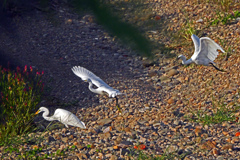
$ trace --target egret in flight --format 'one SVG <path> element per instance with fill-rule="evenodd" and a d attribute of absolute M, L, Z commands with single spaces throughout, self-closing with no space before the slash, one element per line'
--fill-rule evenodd
<path fill-rule="evenodd" d="M 211 39 L 207 37 L 204 37 L 200 38 L 193 34 L 191 37 L 193 41 L 195 48 L 195 49 L 194 53 L 190 59 L 186 60 L 186 58 L 184 55 L 180 55 L 177 57 L 182 59 L 182 64 L 186 65 L 191 63 L 195 63 L 199 65 L 203 65 L 207 66 L 211 65 L 216 69 L 220 71 L 224 72 L 224 70 L 220 69 L 214 65 L 216 64 L 214 61 L 219 53 L 218 52 L 217 50 L 219 50 L 225 53 L 221 46 L 219 46 L 216 42 Z"/>
<path fill-rule="evenodd" d="M 43 118 L 49 121 L 52 121 L 57 120 L 64 124 L 68 129 L 68 125 L 69 125 L 82 128 L 85 129 L 86 129 L 85 123 L 81 121 L 72 113 L 66 110 L 62 109 L 59 109 L 61 108 L 55 110 L 54 115 L 50 116 L 48 116 L 49 114 L 49 110 L 45 107 L 40 107 L 38 111 L 34 114 L 38 114 L 42 112 L 43 112 Z"/>
<path fill-rule="evenodd" d="M 93 92 L 94 93 L 102 95 L 106 94 L 111 98 L 115 98 L 116 100 L 116 105 L 119 111 L 121 112 L 118 102 L 118 100 L 117 96 L 122 94 L 127 95 L 123 93 L 122 93 L 118 90 L 114 89 L 107 84 L 100 78 L 90 71 L 84 68 L 85 67 L 78 66 L 76 66 L 72 68 L 73 73 L 79 77 L 84 81 L 89 83 L 89 90 Z M 93 89 L 93 83 L 97 88 L 95 89 L 94 87 Z"/>

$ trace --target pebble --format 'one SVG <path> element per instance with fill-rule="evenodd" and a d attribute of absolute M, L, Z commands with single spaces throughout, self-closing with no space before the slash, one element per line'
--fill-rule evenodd
<path fill-rule="evenodd" d="M 223 160 L 226 159 L 222 156 L 219 156 L 215 159 L 219 160 Z"/>
<path fill-rule="evenodd" d="M 195 23 L 203 23 L 203 19 L 199 19 L 195 21 L 197 22 Z"/>
<path fill-rule="evenodd" d="M 106 125 L 112 122 L 112 119 L 108 118 L 104 119 L 103 119 L 99 121 L 98 122 L 99 125 Z"/>
<path fill-rule="evenodd" d="M 168 76 L 172 77 L 173 76 L 177 75 L 179 73 L 176 69 L 172 69 L 168 72 Z"/>

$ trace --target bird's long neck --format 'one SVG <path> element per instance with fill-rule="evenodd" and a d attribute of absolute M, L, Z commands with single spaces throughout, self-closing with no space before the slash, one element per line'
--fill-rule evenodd
<path fill-rule="evenodd" d="M 193 62 L 191 58 L 187 60 L 186 61 L 186 57 L 181 57 L 182 61 L 182 64 L 187 65 Z"/>
<path fill-rule="evenodd" d="M 51 121 L 56 120 L 56 119 L 52 117 L 48 117 L 49 113 L 49 111 L 50 110 L 46 109 L 43 114 L 43 116 L 42 114 L 43 118 L 49 121 Z"/>
<path fill-rule="evenodd" d="M 89 90 L 93 92 L 98 94 L 102 94 L 102 93 L 98 91 L 99 90 L 93 88 L 93 84 L 90 80 L 89 85 Z"/>

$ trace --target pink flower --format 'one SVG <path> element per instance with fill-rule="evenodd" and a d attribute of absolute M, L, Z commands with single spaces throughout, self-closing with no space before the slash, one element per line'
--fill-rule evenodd
<path fill-rule="evenodd" d="M 40 72 L 36 72 L 37 75 L 40 75 Z"/>
<path fill-rule="evenodd" d="M 30 68 L 31 73 L 33 69 L 31 65 Z"/>
<path fill-rule="evenodd" d="M 29 87 L 29 90 L 31 90 L 31 87 Z"/>
<path fill-rule="evenodd" d="M 25 65 L 24 70 L 25 73 L 27 70 L 27 65 Z"/>
<path fill-rule="evenodd" d="M 44 73 L 44 71 L 42 71 L 42 76 Z"/>
<path fill-rule="evenodd" d="M 24 92 L 26 92 L 26 88 L 24 88 Z"/>

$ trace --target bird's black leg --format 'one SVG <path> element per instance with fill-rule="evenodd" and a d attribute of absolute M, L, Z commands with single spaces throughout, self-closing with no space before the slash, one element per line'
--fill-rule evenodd
<path fill-rule="evenodd" d="M 227 72 L 222 69 L 220 69 L 217 67 L 212 63 L 210 63 L 215 69 L 222 72 Z"/>
<path fill-rule="evenodd" d="M 118 103 L 118 99 L 119 98 L 115 97 L 116 101 L 116 106 L 118 109 L 121 114 L 121 110 Z"/>

